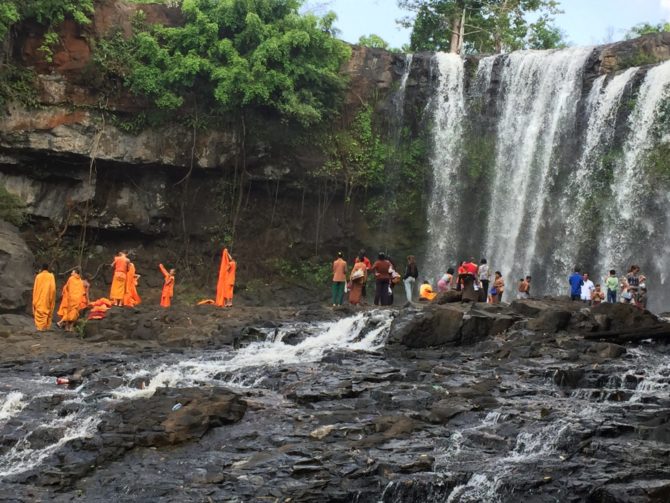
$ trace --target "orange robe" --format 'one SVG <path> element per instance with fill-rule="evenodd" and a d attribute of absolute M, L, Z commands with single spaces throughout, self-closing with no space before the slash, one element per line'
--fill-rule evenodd
<path fill-rule="evenodd" d="M 75 322 L 79 317 L 82 301 L 85 295 L 85 287 L 80 277 L 78 276 L 71 275 L 63 288 L 63 294 L 61 303 L 57 314 L 61 317 L 61 321 L 71 322 Z"/>
<path fill-rule="evenodd" d="M 123 306 L 128 307 L 133 307 L 141 303 L 141 299 L 137 291 L 137 287 L 138 281 L 136 275 L 136 270 L 134 264 L 130 262 L 128 269 L 125 287 L 125 293 L 123 299 Z"/>
<path fill-rule="evenodd" d="M 174 286 L 175 278 L 169 274 L 169 273 L 162 264 L 159 264 L 159 267 L 164 277 L 164 284 L 161 295 L 160 305 L 163 307 L 170 307 L 171 303 L 171 299 L 174 293 Z"/>
<path fill-rule="evenodd" d="M 53 273 L 46 271 L 41 271 L 35 278 L 33 293 L 33 313 L 36 327 L 40 331 L 47 330 L 51 327 L 56 300 L 56 285 Z"/>
<path fill-rule="evenodd" d="M 420 299 L 424 299 L 430 301 L 431 301 L 438 295 L 433 290 L 431 285 L 427 284 L 422 284 L 420 287 L 419 291 L 419 295 Z"/>
<path fill-rule="evenodd" d="M 225 295 L 228 282 L 227 276 L 228 277 L 230 265 L 231 257 L 226 247 L 224 248 L 220 265 L 216 293 L 215 305 L 222 307 L 225 305 L 226 299 Z"/>
<path fill-rule="evenodd" d="M 118 256 L 114 260 L 114 273 L 110 291 L 110 299 L 113 301 L 123 301 L 126 290 L 126 283 L 129 261 L 126 257 Z"/>
<path fill-rule="evenodd" d="M 236 261 L 231 259 L 229 264 L 229 268 L 228 273 L 226 277 L 226 281 L 224 285 L 224 300 L 232 304 L 233 297 L 234 287 L 236 276 Z"/>

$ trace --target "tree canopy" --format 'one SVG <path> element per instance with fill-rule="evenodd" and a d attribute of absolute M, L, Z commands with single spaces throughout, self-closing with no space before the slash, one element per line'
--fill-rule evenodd
<path fill-rule="evenodd" d="M 414 14 L 398 21 L 401 25 L 412 28 L 410 47 L 413 51 L 428 50 L 439 50 L 457 53 L 498 53 L 527 48 L 544 49 L 565 46 L 563 34 L 553 23 L 554 16 L 560 12 L 558 0 L 398 0 L 398 5 Z M 536 17 L 532 22 L 527 19 L 531 14 Z"/>
<path fill-rule="evenodd" d="M 666 32 L 670 32 L 670 22 L 661 22 L 656 24 L 646 23 L 641 23 L 634 26 L 626 33 L 625 38 L 627 40 L 650 34 Z"/>
<path fill-rule="evenodd" d="M 170 27 L 155 25 L 140 27 L 129 41 L 118 34 L 114 40 L 101 43 L 96 60 L 111 73 L 118 75 L 134 93 L 150 97 L 158 108 L 172 110 L 181 107 L 195 93 L 210 106 L 222 112 L 237 112 L 251 107 L 271 110 L 287 120 L 294 120 L 305 126 L 319 122 L 326 113 L 335 109 L 337 98 L 346 84 L 338 70 L 350 54 L 350 47 L 332 36 L 332 24 L 335 18 L 332 14 L 322 17 L 299 13 L 300 0 L 184 0 L 181 9 L 185 17 L 184 26 Z"/>
<path fill-rule="evenodd" d="M 389 49 L 389 44 L 383 38 L 375 34 L 371 34 L 366 36 L 361 36 L 358 41 L 358 44 L 362 46 L 374 48 Z"/>

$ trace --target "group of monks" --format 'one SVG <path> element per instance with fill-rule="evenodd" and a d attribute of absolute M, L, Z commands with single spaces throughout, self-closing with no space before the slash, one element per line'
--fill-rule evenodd
<path fill-rule="evenodd" d="M 136 272 L 136 268 L 125 252 L 118 252 L 110 266 L 114 269 L 109 298 L 103 298 L 90 302 L 89 297 L 89 284 L 77 268 L 72 270 L 62 291 L 61 303 L 57 313 L 61 319 L 56 325 L 72 332 L 82 310 L 90 307 L 89 319 L 102 319 L 107 310 L 113 306 L 135 307 L 142 302 L 137 290 L 139 276 Z M 54 275 L 45 263 L 35 278 L 33 293 L 33 313 L 37 331 L 43 331 L 51 328 L 56 301 L 56 283 Z M 223 249 L 217 284 L 216 299 L 202 301 L 197 304 L 211 304 L 221 307 L 231 307 L 236 276 L 236 264 L 227 249 Z M 176 269 L 165 269 L 162 263 L 158 266 L 164 278 L 160 301 L 160 305 L 165 308 L 170 307 L 174 292 Z"/>

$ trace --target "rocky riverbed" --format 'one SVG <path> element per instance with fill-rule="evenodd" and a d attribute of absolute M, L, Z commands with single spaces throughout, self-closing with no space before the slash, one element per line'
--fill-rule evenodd
<path fill-rule="evenodd" d="M 317 306 L 298 308 L 177 309 L 166 311 L 150 308 L 114 312 L 103 322 L 88 322 L 81 336 L 53 332 L 37 336 L 18 314 L 3 321 L 0 373 L 0 484 L 2 501 L 355 501 L 359 502 L 452 501 L 668 501 L 670 497 L 670 348 L 663 333 L 668 326 L 655 316 L 621 305 L 592 308 L 559 299 L 514 302 L 511 306 L 464 305 L 443 300 L 443 305 L 412 305 L 399 309 L 334 311 Z M 68 376 L 71 384 L 56 386 L 56 378 Z"/>

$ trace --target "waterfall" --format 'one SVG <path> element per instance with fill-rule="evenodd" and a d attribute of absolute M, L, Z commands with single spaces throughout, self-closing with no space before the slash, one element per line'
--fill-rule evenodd
<path fill-rule="evenodd" d="M 409 78 L 411 71 L 413 59 L 413 54 L 406 54 L 403 73 L 401 77 L 400 84 L 397 92 L 394 97 L 393 101 L 395 105 L 395 112 L 398 126 L 397 132 L 401 133 L 402 124 L 404 117 L 404 109 L 406 93 L 407 82 Z"/>
<path fill-rule="evenodd" d="M 574 131 L 579 101 L 581 97 L 583 69 L 586 61 L 592 50 L 588 48 L 574 48 L 560 51 L 524 51 L 507 55 L 501 77 L 502 110 L 498 125 L 494 181 L 488 223 L 486 250 L 495 268 L 501 270 L 505 277 L 516 279 L 529 271 L 536 251 L 538 233 L 555 179 L 558 158 L 557 147 L 562 138 Z"/>
<path fill-rule="evenodd" d="M 440 75 L 429 105 L 433 120 L 432 190 L 428 206 L 428 238 L 425 268 L 433 278 L 460 258 L 484 253 L 492 269 L 501 271 L 509 286 L 526 273 L 534 276 L 534 295 L 565 294 L 567 277 L 575 264 L 588 268 L 596 281 L 612 267 L 620 272 L 635 262 L 650 276 L 650 300 L 654 309 L 660 309 L 669 297 L 664 287 L 670 280 L 670 192 L 664 189 L 666 181 L 650 167 L 649 154 L 655 152 L 657 169 L 663 169 L 657 146 L 670 143 L 670 134 L 662 128 L 670 116 L 670 62 L 598 76 L 593 74 L 594 49 L 588 47 L 549 51 L 523 51 L 479 59 L 475 75 L 467 77 L 461 58 L 446 54 L 435 55 L 430 69 Z M 489 152 L 478 151 L 480 143 Z"/>
<path fill-rule="evenodd" d="M 434 62 L 439 73 L 439 82 L 434 99 L 434 117 L 433 136 L 434 152 L 431 160 L 432 168 L 432 189 L 428 210 L 428 237 L 427 270 L 429 277 L 436 277 L 446 265 L 456 261 L 457 239 L 457 224 L 459 204 L 458 170 L 461 158 L 463 123 L 465 117 L 464 68 L 463 60 L 457 54 L 437 53 Z"/>
<path fill-rule="evenodd" d="M 616 120 L 624 92 L 639 69 L 631 68 L 607 81 L 608 77 L 604 75 L 595 80 L 588 98 L 586 108 L 588 123 L 581 153 L 575 169 L 570 175 L 566 187 L 553 209 L 559 214 L 564 227 L 563 238 L 558 241 L 550 264 L 557 272 L 547 284 L 548 288 L 554 291 L 560 291 L 564 283 L 563 272 L 571 270 L 579 261 L 578 251 L 582 247 L 590 247 L 589 240 L 594 238 L 583 232 L 583 223 L 592 218 L 593 207 L 587 201 L 592 201 L 601 206 L 606 198 L 605 188 L 599 183 L 602 176 L 603 158 L 607 153 L 607 149 L 611 147 L 616 128 Z"/>
<path fill-rule="evenodd" d="M 644 261 L 643 269 L 653 273 L 656 281 L 664 285 L 668 279 L 670 263 L 670 220 L 668 216 L 668 206 L 669 200 L 667 192 L 658 194 L 656 177 L 640 168 L 645 164 L 646 155 L 657 140 L 653 136 L 661 105 L 670 98 L 670 60 L 649 70 L 635 100 L 635 107 L 629 119 L 629 134 L 623 148 L 623 155 L 615 167 L 611 186 L 612 196 L 602 235 L 599 262 L 602 269 L 626 266 Z M 662 288 L 656 288 L 654 293 L 667 296 Z"/>

